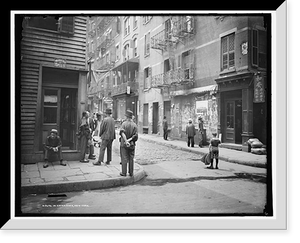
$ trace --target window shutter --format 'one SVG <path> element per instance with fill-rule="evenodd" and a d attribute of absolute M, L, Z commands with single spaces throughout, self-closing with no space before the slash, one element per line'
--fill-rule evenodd
<path fill-rule="evenodd" d="M 258 63 L 259 67 L 264 68 L 266 68 L 266 41 L 267 37 L 266 35 L 266 31 L 260 30 L 258 32 Z"/>
<path fill-rule="evenodd" d="M 189 72 L 189 78 L 191 81 L 194 77 L 194 64 L 192 63 L 190 63 Z"/>
<path fill-rule="evenodd" d="M 228 51 L 227 41 L 227 37 L 223 37 L 222 40 L 222 44 L 221 42 L 222 48 L 222 70 L 227 69 L 228 65 L 228 57 L 227 53 Z"/>
<path fill-rule="evenodd" d="M 147 54 L 150 54 L 150 31 L 147 35 Z"/>
<path fill-rule="evenodd" d="M 152 87 L 152 67 L 149 67 L 148 70 L 148 75 L 149 85 L 148 86 L 149 88 Z"/>
<path fill-rule="evenodd" d="M 58 31 L 62 33 L 71 34 L 73 35 L 74 33 L 74 17 L 61 17 L 60 19 L 59 17 L 58 30 Z"/>
<path fill-rule="evenodd" d="M 181 66 L 181 55 L 179 53 L 178 58 L 177 67 L 180 68 Z"/>
<path fill-rule="evenodd" d="M 254 29 L 252 31 L 252 65 L 254 66 L 258 66 L 258 31 Z"/>

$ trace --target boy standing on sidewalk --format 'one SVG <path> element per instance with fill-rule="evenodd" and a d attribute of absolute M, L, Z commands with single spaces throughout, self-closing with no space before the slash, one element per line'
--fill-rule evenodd
<path fill-rule="evenodd" d="M 212 133 L 213 137 L 210 142 L 209 148 L 211 161 L 211 165 L 208 167 L 206 168 L 213 169 L 213 162 L 214 158 L 216 160 L 216 164 L 215 169 L 218 169 L 218 165 L 219 151 L 219 147 L 218 147 L 221 142 L 217 137 L 217 133 Z"/>

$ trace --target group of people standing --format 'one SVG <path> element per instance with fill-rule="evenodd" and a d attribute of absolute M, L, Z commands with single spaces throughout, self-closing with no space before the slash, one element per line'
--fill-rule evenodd
<path fill-rule="evenodd" d="M 112 160 L 112 143 L 116 138 L 115 121 L 112 115 L 112 111 L 109 107 L 105 112 L 104 118 L 102 120 L 102 113 L 97 113 L 90 116 L 89 111 L 84 111 L 81 118 L 79 128 L 77 135 L 79 141 L 80 153 L 80 163 L 89 163 L 89 159 L 96 160 L 96 156 L 94 152 L 93 136 L 97 136 L 101 138 L 100 153 L 97 161 L 93 162 L 93 165 L 100 166 L 104 161 L 105 150 L 107 153 L 107 159 L 105 163 L 108 166 Z M 134 165 L 134 159 L 136 142 L 138 139 L 138 129 L 133 120 L 134 116 L 132 110 L 127 110 L 125 115 L 126 117 L 122 124 L 119 132 L 120 138 L 120 153 L 122 168 L 121 176 L 127 176 L 127 165 L 129 168 L 129 175 L 133 177 Z M 62 143 L 61 139 L 58 135 L 58 131 L 56 129 L 52 129 L 49 136 L 46 138 L 45 147 L 44 168 L 48 168 L 48 159 L 51 154 L 56 153 L 61 165 L 66 166 L 63 160 L 61 151 Z"/>
<path fill-rule="evenodd" d="M 81 122 L 79 129 L 78 137 L 80 142 L 80 149 L 81 153 L 80 162 L 84 163 L 88 163 L 90 161 L 88 159 L 96 160 L 96 156 L 94 154 L 94 148 L 92 140 L 94 136 L 99 136 L 101 139 L 101 143 L 100 148 L 99 157 L 97 161 L 93 162 L 93 165 L 99 166 L 104 162 L 104 158 L 105 150 L 107 153 L 107 160 L 104 164 L 109 165 L 112 160 L 112 143 L 116 138 L 115 125 L 115 121 L 112 115 L 112 111 L 109 107 L 105 112 L 105 117 L 101 120 L 101 114 L 97 113 L 97 119 L 90 118 L 88 111 L 83 112 Z M 133 177 L 135 147 L 138 136 L 138 132 L 137 125 L 133 121 L 133 111 L 127 110 L 125 115 L 127 119 L 122 123 L 119 134 L 120 136 L 120 153 L 122 168 L 121 176 L 127 176 L 127 165 L 129 165 L 129 175 Z M 88 155 L 88 158 L 85 157 Z"/>

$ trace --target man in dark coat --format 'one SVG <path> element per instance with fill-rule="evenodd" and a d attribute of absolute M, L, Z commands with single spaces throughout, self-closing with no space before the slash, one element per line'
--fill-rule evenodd
<path fill-rule="evenodd" d="M 199 138 L 199 147 L 201 147 L 202 149 L 203 145 L 203 133 L 204 135 L 203 121 L 202 117 L 199 117 L 198 120 Z"/>
<path fill-rule="evenodd" d="M 84 163 L 88 163 L 89 161 L 90 160 L 86 159 L 86 154 L 90 153 L 89 152 L 89 147 L 88 142 L 91 138 L 91 129 L 88 122 L 89 115 L 89 111 L 85 111 L 82 113 L 82 117 L 80 123 L 78 137 L 80 144 L 80 162 Z"/>
<path fill-rule="evenodd" d="M 164 116 L 163 123 L 163 134 L 164 140 L 167 140 L 168 136 L 168 124 L 166 116 Z"/>
<path fill-rule="evenodd" d="M 95 162 L 92 164 L 97 165 L 101 165 L 102 162 L 103 164 L 105 150 L 107 149 L 107 159 L 106 164 L 110 164 L 110 163 L 112 159 L 112 143 L 115 138 L 116 138 L 115 131 L 115 122 L 113 118 L 112 117 L 112 111 L 109 107 L 107 110 L 106 108 L 106 116 L 102 122 L 100 126 L 100 131 L 99 136 L 101 137 L 102 141 L 100 148 L 100 152 L 98 162 Z"/>
<path fill-rule="evenodd" d="M 192 119 L 189 119 L 189 122 L 187 126 L 186 127 L 186 132 L 188 139 L 187 144 L 189 148 L 190 146 L 191 144 L 191 147 L 194 147 L 194 137 L 196 134 L 195 126 L 192 123 Z"/>
<path fill-rule="evenodd" d="M 121 139 L 120 140 L 121 144 L 120 146 L 121 156 L 122 172 L 119 174 L 122 176 L 126 176 L 127 172 L 127 163 L 129 166 L 129 175 L 133 177 L 134 166 L 135 144 L 135 143 L 138 139 L 138 131 L 137 126 L 132 120 L 133 113 L 131 110 L 127 110 L 125 115 L 127 119 L 122 123 L 120 130 Z"/>
<path fill-rule="evenodd" d="M 94 116 L 94 115 L 92 112 L 92 116 L 88 118 L 88 121 L 89 127 L 91 131 L 92 134 L 94 132 L 96 128 L 96 124 Z M 94 153 L 94 146 L 92 142 L 90 142 L 89 149 L 89 155 L 88 159 L 92 159 L 92 160 L 96 159 L 96 157 Z"/>
<path fill-rule="evenodd" d="M 45 147 L 45 153 L 44 158 L 45 162 L 43 166 L 44 168 L 48 167 L 48 159 L 50 155 L 54 153 L 57 154 L 59 160 L 61 165 L 66 166 L 66 165 L 63 161 L 61 148 L 62 144 L 61 138 L 58 136 L 58 132 L 55 128 L 50 131 L 50 135 L 46 138 Z"/>

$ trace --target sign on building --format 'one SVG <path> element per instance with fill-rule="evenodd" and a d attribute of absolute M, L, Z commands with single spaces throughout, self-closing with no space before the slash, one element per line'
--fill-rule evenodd
<path fill-rule="evenodd" d="M 257 74 L 254 78 L 254 98 L 253 102 L 256 103 L 261 103 L 265 102 L 265 95 L 264 82 L 264 78 L 258 75 Z"/>

